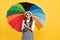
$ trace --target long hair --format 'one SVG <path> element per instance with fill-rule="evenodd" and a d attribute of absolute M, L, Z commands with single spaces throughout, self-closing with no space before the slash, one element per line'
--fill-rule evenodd
<path fill-rule="evenodd" d="M 31 27 L 32 25 L 32 21 L 33 23 L 32 15 L 30 18 L 29 26 Z M 25 22 L 24 23 L 26 24 L 27 17 L 26 19 L 27 12 L 25 15 L 25 20 L 24 18 Z M 31 14 L 30 13 L 30 15 L 31 15 Z"/>

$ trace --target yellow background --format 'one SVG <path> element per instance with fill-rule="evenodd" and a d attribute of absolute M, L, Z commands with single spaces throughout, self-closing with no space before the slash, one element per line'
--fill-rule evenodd
<path fill-rule="evenodd" d="M 21 40 L 22 37 L 22 33 L 21 32 L 17 32 L 17 31 L 11 28 L 7 21 L 6 14 L 7 14 L 7 10 L 10 9 L 8 8 L 15 4 L 19 2 L 28 2 L 33 3 L 37 5 L 42 8 L 42 9 L 46 15 L 46 21 L 43 27 L 38 31 L 37 30 L 35 27 L 36 30 L 34 32 L 34 40 L 60 40 L 60 2 L 59 4 L 60 0 L 0 0 L 0 40 Z"/>

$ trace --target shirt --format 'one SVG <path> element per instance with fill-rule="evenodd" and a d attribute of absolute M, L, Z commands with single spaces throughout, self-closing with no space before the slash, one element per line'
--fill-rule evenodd
<path fill-rule="evenodd" d="M 35 19 L 34 21 L 33 19 L 32 27 L 31 28 L 33 32 L 34 29 Z M 22 28 L 21 29 L 23 30 L 25 28 L 24 25 L 25 20 L 23 20 L 22 24 Z M 27 20 L 28 23 L 30 20 Z"/>

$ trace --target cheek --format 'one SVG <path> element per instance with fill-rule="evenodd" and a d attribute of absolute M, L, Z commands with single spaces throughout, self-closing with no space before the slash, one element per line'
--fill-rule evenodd
<path fill-rule="evenodd" d="M 30 15 L 29 17 L 31 17 Z"/>

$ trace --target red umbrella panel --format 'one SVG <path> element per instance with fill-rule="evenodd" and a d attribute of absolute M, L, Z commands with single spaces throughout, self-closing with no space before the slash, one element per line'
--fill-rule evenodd
<path fill-rule="evenodd" d="M 7 17 L 7 21 L 8 19 L 10 26 L 11 24 L 11 27 L 18 31 L 21 31 L 22 22 L 24 19 L 24 14 L 13 14 L 15 15 L 10 15 L 12 16 Z"/>

